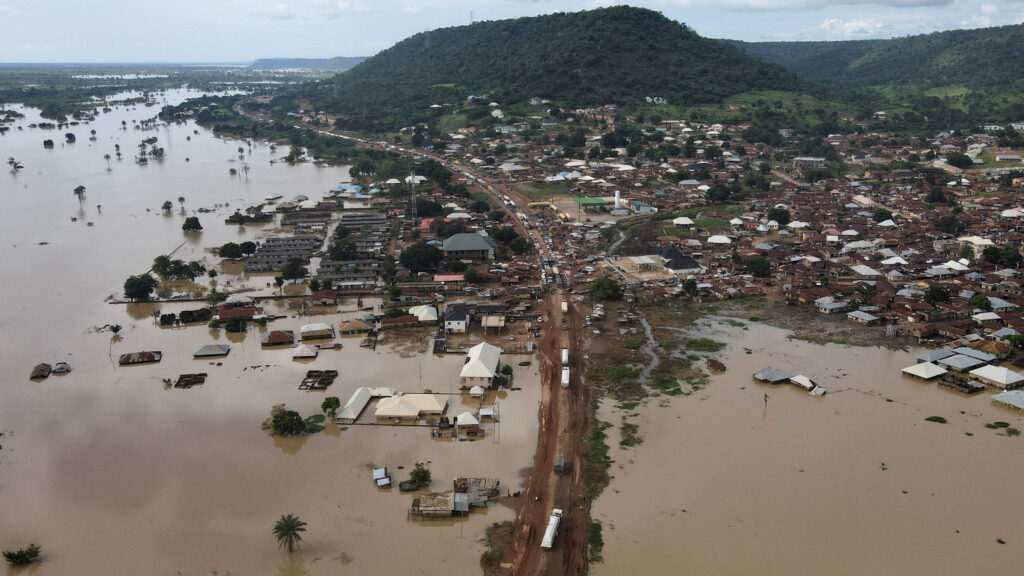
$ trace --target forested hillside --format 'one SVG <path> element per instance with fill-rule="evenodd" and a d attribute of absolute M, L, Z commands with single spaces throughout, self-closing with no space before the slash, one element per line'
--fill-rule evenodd
<path fill-rule="evenodd" d="M 793 89 L 800 84 L 795 74 L 751 57 L 728 42 L 703 38 L 687 27 L 650 10 L 627 7 L 614 7 L 589 11 L 481 23 L 426 32 L 412 36 L 334 78 L 305 86 L 281 99 L 309 99 L 319 109 L 343 115 L 346 128 L 383 128 L 410 124 L 431 116 L 430 105 L 461 101 L 471 94 L 484 95 L 503 103 L 515 102 L 538 96 L 571 106 L 625 104 L 656 96 L 679 105 L 718 102 L 734 94 L 761 89 Z"/>
<path fill-rule="evenodd" d="M 881 85 L 893 83 L 912 83 L 933 86 L 960 85 L 976 87 L 1008 86 L 1024 77 L 1024 24 L 1000 27 L 968 30 L 956 30 L 884 40 L 820 42 L 796 42 L 734 43 L 748 53 L 770 62 L 779 64 L 800 75 L 810 79 L 856 85 Z"/>

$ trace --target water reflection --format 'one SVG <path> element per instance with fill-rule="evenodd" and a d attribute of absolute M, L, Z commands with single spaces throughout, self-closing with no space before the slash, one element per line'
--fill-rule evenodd
<path fill-rule="evenodd" d="M 305 558 L 298 552 L 293 553 L 283 552 L 283 557 L 278 567 L 278 576 L 302 576 L 308 574 L 305 564 L 306 564 Z"/>
<path fill-rule="evenodd" d="M 139 320 L 149 319 L 153 317 L 154 312 L 159 312 L 159 303 L 147 302 L 145 303 L 134 303 L 126 305 L 127 312 L 132 319 Z"/>
<path fill-rule="evenodd" d="M 308 440 L 308 436 L 302 436 L 286 437 L 277 435 L 273 435 L 273 440 L 274 446 L 280 450 L 285 454 L 290 455 L 296 455 Z"/>

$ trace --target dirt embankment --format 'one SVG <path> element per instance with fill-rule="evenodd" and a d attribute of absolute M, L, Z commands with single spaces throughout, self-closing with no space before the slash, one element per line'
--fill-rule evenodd
<path fill-rule="evenodd" d="M 539 358 L 543 389 L 540 410 L 540 429 L 534 463 L 525 480 L 525 492 L 519 503 L 511 549 L 506 553 L 504 565 L 511 575 L 549 574 L 554 575 L 583 574 L 586 570 L 586 544 L 589 504 L 585 499 L 586 485 L 582 472 L 584 468 L 582 460 L 583 439 L 591 420 L 591 391 L 583 380 L 584 367 L 580 327 L 582 323 L 578 313 L 567 314 L 565 327 L 561 328 L 561 313 L 554 296 L 547 296 L 542 311 L 550 320 L 547 333 L 540 342 Z M 563 509 L 563 515 L 554 547 L 551 551 L 541 550 L 540 545 L 551 511 L 555 508 Z M 561 366 L 560 357 L 562 347 L 570 348 L 571 385 L 567 390 L 560 387 Z M 564 475 L 554 475 L 554 461 L 557 454 L 566 455 L 567 469 Z"/>

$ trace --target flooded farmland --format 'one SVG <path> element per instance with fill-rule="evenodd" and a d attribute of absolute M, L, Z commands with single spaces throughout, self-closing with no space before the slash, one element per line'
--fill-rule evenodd
<path fill-rule="evenodd" d="M 986 422 L 1005 421 L 1021 429 L 1021 416 L 989 402 L 991 391 L 968 397 L 900 375 L 919 352 L 813 344 L 789 340 L 785 331 L 757 324 L 742 328 L 712 321 L 702 334 L 728 343 L 722 358 L 728 370 L 711 378 L 704 390 L 663 403 L 653 399 L 634 411 L 644 442 L 627 450 L 618 449 L 618 428 L 608 429 L 614 479 L 593 507 L 594 518 L 604 523 L 604 562 L 591 568 L 596 575 L 691 573 L 700 574 L 890 574 L 1015 573 L 1024 555 L 1018 539 L 1024 506 L 1012 490 L 1013 481 L 1024 472 L 1021 441 L 985 427 Z M 753 382 L 751 372 L 767 366 L 810 377 L 830 391 L 816 398 L 790 384 L 774 386 Z M 624 412 L 604 403 L 598 417 L 617 426 Z M 944 416 L 946 424 L 924 421 L 929 416 Z"/>
<path fill-rule="evenodd" d="M 40 543 L 45 557 L 26 574 L 312 574 L 410 572 L 432 574 L 473 572 L 478 564 L 485 527 L 513 517 L 511 510 L 495 505 L 459 520 L 416 523 L 405 518 L 413 496 L 373 486 L 370 465 L 389 466 L 396 481 L 406 479 L 415 462 L 429 463 L 435 490 L 449 489 L 456 476 L 491 476 L 515 492 L 536 447 L 539 376 L 536 365 L 517 366 L 524 358 L 509 356 L 519 390 L 485 400 L 499 403 L 504 420 L 476 443 L 431 440 L 428 427 L 334 426 L 307 437 L 282 439 L 269 436 L 260 426 L 274 404 L 282 403 L 306 416 L 318 413 L 325 393 L 297 390 L 302 376 L 308 369 L 336 369 L 341 375 L 327 393 L 345 401 L 358 386 L 387 386 L 403 391 L 456 392 L 462 355 L 407 354 L 404 341 L 362 350 L 357 339 L 336 339 L 342 350 L 323 350 L 315 361 L 293 361 L 290 349 L 261 349 L 259 330 L 236 336 L 199 325 L 160 329 L 152 314 L 199 307 L 196 303 L 121 305 L 106 302 L 120 296 L 125 277 L 147 271 L 154 257 L 178 248 L 173 257 L 199 261 L 220 272 L 215 285 L 221 290 L 248 287 L 257 295 L 275 293 L 269 276 L 242 277 L 238 266 L 222 265 L 208 250 L 229 241 L 260 240 L 270 228 L 225 226 L 224 217 L 271 194 L 320 196 L 348 176 L 348 169 L 269 163 L 287 153 L 262 144 L 220 139 L 193 124 L 135 131 L 133 121 L 155 116 L 157 108 L 117 109 L 87 125 L 48 131 L 26 127 L 39 119 L 30 110 L 0 142 L 26 168 L 0 177 L 0 256 L 3 262 L 4 309 L 0 313 L 0 364 L 5 372 L 0 397 L 0 549 Z M 341 312 L 304 319 L 282 300 L 260 302 L 271 314 L 282 315 L 268 329 L 293 330 L 310 321 L 339 323 L 354 316 L 355 300 L 345 300 Z M 308 523 L 300 554 L 286 555 L 270 533 L 275 520 L 292 512 Z M 167 158 L 141 167 L 132 160 L 139 141 L 155 135 Z M 27 377 L 35 363 L 69 361 L 74 371 L 32 383 Z M 141 350 L 162 350 L 160 364 L 117 367 L 118 355 Z M 163 380 L 196 371 L 210 374 L 205 384 L 186 390 L 168 388 Z M 231 344 L 226 358 L 194 360 L 191 353 L 202 344 Z M 199 215 L 204 232 L 186 235 L 180 229 L 186 215 Z M 455 414 L 480 404 L 458 394 L 448 397 Z M 119 142 L 124 160 L 103 160 Z M 411 333 L 405 340 L 430 339 L 430 330 Z M 81 203 L 71 192 L 78 184 L 87 187 Z M 102 327 L 116 324 L 124 327 L 115 338 Z M 78 134 L 75 144 L 60 144 L 68 131 Z M 209 290 L 210 280 L 201 278 L 195 290 Z M 164 200 L 175 204 L 170 214 L 160 210 Z M 247 177 L 228 172 L 249 165 Z M 53 150 L 42 148 L 47 137 L 57 142 Z M 167 96 L 172 103 L 185 95 L 174 91 Z"/>

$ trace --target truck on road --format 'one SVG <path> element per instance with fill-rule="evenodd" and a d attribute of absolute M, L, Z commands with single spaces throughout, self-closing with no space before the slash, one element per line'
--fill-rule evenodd
<path fill-rule="evenodd" d="M 561 298 L 561 312 L 564 314 L 568 312 L 568 302 L 565 298 Z"/>
<path fill-rule="evenodd" d="M 563 366 L 564 366 L 568 365 L 569 361 L 569 350 L 567 347 L 562 349 L 561 356 L 561 362 Z"/>
<path fill-rule="evenodd" d="M 559 523 L 562 516 L 562 509 L 553 509 L 546 529 L 543 538 L 541 545 L 541 549 L 549 550 L 552 548 L 554 540 L 556 536 Z"/>
<path fill-rule="evenodd" d="M 570 380 L 570 368 L 566 366 L 562 368 L 561 383 L 562 388 L 568 388 Z"/>

